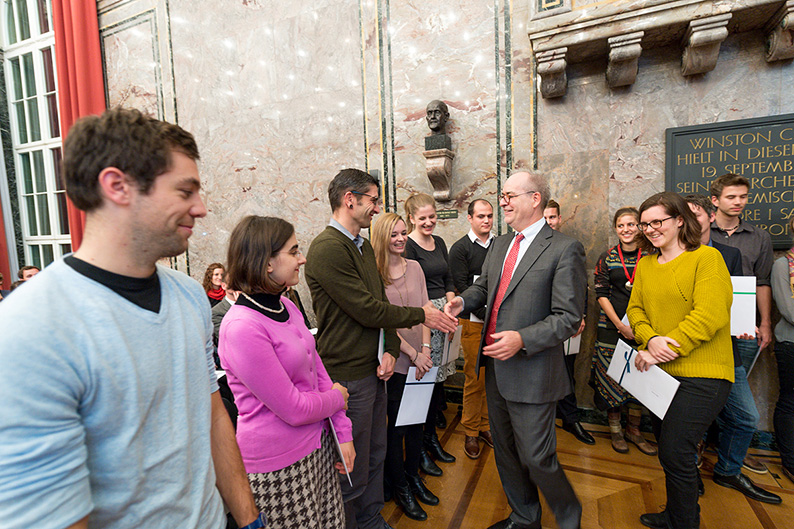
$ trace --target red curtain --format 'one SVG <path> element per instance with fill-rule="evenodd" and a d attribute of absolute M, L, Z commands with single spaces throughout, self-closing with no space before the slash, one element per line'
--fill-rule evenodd
<path fill-rule="evenodd" d="M 104 84 L 96 4 L 96 0 L 52 0 L 58 85 L 62 139 L 66 138 L 69 129 L 78 118 L 92 114 L 100 114 L 106 109 Z M 85 214 L 68 201 L 68 215 L 73 251 L 77 250 L 82 240 L 85 224 Z"/>

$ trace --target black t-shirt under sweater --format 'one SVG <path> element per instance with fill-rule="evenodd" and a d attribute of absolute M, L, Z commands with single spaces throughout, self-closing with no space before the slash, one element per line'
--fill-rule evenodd
<path fill-rule="evenodd" d="M 159 313 L 161 302 L 161 293 L 158 275 L 156 271 L 150 276 L 145 278 L 138 278 L 126 276 L 107 271 L 75 257 L 70 255 L 64 258 L 64 262 L 79 273 L 109 288 L 116 293 L 133 303 L 144 309 L 152 312 Z"/>

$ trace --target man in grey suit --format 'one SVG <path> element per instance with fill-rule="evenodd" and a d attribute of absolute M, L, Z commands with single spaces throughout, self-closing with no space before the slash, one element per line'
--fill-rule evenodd
<path fill-rule="evenodd" d="M 447 304 L 444 311 L 454 317 L 464 308 L 471 310 L 488 305 L 477 365 L 485 364 L 486 392 L 497 467 L 512 512 L 509 518 L 493 525 L 488 529 L 541 529 L 541 508 L 538 492 L 539 487 L 553 511 L 561 529 L 578 529 L 581 521 L 582 507 L 556 458 L 555 414 L 556 402 L 572 391 L 565 366 L 562 342 L 576 331 L 580 321 L 586 286 L 585 255 L 581 243 L 549 228 L 542 214 L 549 198 L 549 187 L 543 177 L 523 172 L 512 174 L 505 183 L 500 202 L 507 223 L 515 232 L 495 238 L 484 263 L 481 277 L 460 296 Z"/>

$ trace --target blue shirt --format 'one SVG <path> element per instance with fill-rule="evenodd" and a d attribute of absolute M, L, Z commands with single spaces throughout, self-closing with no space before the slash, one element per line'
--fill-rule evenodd
<path fill-rule="evenodd" d="M 218 389 L 214 371 L 210 308 L 201 286 L 184 274 L 158 266 L 161 294 L 160 313 L 145 310 L 59 261 L 49 266 L 0 305 L 0 363 L 7 372 L 7 383 L 0 385 L 0 524 L 5 529 L 69 525 L 89 515 L 89 526 L 109 529 L 179 527 L 217 529 L 225 527 L 224 509 L 216 488 L 210 441 L 211 409 L 210 394 Z"/>

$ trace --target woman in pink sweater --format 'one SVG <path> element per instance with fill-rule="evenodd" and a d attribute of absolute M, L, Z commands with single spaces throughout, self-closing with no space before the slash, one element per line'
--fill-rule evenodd
<path fill-rule="evenodd" d="M 293 226 L 281 218 L 248 216 L 239 223 L 231 234 L 228 255 L 228 287 L 241 293 L 222 321 L 219 338 L 219 355 L 238 408 L 237 440 L 258 507 L 266 514 L 271 528 L 344 528 L 344 511 L 339 483 L 333 467 L 343 473 L 344 467 L 337 457 L 329 426 L 329 419 L 337 432 L 348 469 L 352 470 L 355 454 L 352 439 L 352 424 L 345 414 L 348 395 L 346 388 L 331 381 L 317 353 L 314 338 L 309 331 L 298 308 L 281 294 L 285 289 L 298 283 L 300 268 L 306 261 L 299 249 Z"/>

